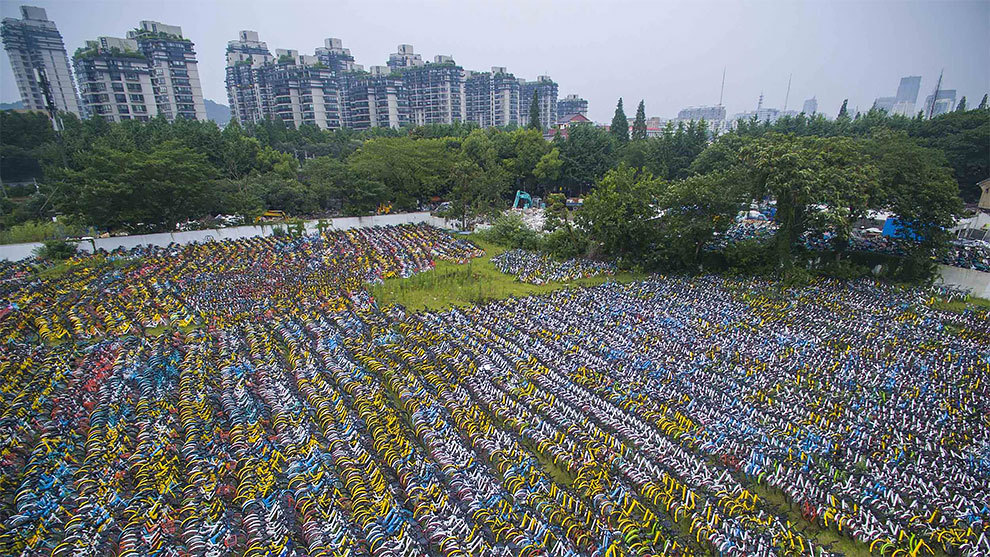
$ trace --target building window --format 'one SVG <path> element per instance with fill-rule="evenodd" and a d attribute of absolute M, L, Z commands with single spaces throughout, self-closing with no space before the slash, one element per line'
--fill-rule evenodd
<path fill-rule="evenodd" d="M 127 86 L 127 90 L 130 92 L 135 92 L 139 93 L 142 92 L 142 87 L 140 83 L 128 83 Z"/>
<path fill-rule="evenodd" d="M 118 103 L 126 103 L 127 101 L 127 96 L 124 94 L 115 94 L 115 101 Z"/>
<path fill-rule="evenodd" d="M 117 112 L 120 114 L 128 114 L 129 110 L 127 105 L 117 105 Z"/>
<path fill-rule="evenodd" d="M 140 103 L 144 103 L 144 95 L 140 94 L 135 94 L 137 95 L 130 95 L 130 100 L 133 104 L 135 102 Z"/>
<path fill-rule="evenodd" d="M 112 90 L 115 92 L 124 92 L 124 88 L 123 84 L 119 83 L 112 83 Z M 102 87 L 101 90 L 103 90 Z"/>

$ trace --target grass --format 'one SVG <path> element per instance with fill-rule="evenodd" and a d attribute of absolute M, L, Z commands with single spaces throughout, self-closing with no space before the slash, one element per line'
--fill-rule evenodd
<path fill-rule="evenodd" d="M 641 280 L 647 276 L 642 273 L 621 272 L 613 276 L 599 276 L 567 282 L 557 282 L 538 285 L 517 281 L 514 276 L 500 272 L 490 260 L 507 249 L 469 235 L 470 240 L 485 251 L 484 255 L 465 264 L 438 261 L 435 269 L 406 278 L 393 278 L 370 288 L 371 294 L 380 305 L 397 303 L 412 311 L 438 311 L 456 307 L 465 307 L 491 300 L 548 293 L 559 289 L 596 286 L 611 280 L 626 282 Z"/>
<path fill-rule="evenodd" d="M 957 300 L 951 301 L 941 300 L 936 300 L 932 306 L 937 309 L 961 313 L 967 310 L 985 310 L 990 309 L 990 299 L 975 297 L 968 297 L 968 300 Z"/>

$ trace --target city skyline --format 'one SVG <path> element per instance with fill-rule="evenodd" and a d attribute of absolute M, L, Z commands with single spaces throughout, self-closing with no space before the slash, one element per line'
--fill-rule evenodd
<path fill-rule="evenodd" d="M 816 15 L 826 21 L 837 17 L 832 8 L 816 2 L 791 6 L 749 5 L 744 14 L 760 14 L 772 7 L 778 24 L 789 22 L 794 24 L 776 33 L 776 47 L 758 27 L 736 39 L 738 48 L 728 49 L 723 41 L 702 40 L 698 49 L 632 49 L 637 40 L 614 34 L 643 28 L 644 22 L 632 19 L 620 24 L 596 3 L 570 9 L 587 13 L 595 25 L 587 27 L 581 41 L 563 31 L 490 40 L 510 27 L 518 32 L 551 20 L 563 24 L 576 18 L 574 13 L 550 10 L 573 5 L 541 4 L 521 23 L 507 6 L 474 5 L 472 9 L 432 3 L 414 8 L 398 4 L 357 5 L 346 1 L 330 7 L 312 3 L 170 3 L 166 6 L 150 3 L 89 2 L 84 10 L 81 3 L 53 1 L 2 2 L 2 17 L 19 17 L 20 4 L 42 7 L 59 27 L 69 55 L 93 37 L 119 34 L 138 20 L 156 20 L 183 27 L 184 35 L 195 42 L 204 97 L 227 105 L 224 75 L 226 42 L 241 29 L 254 29 L 263 35 L 270 49 L 296 49 L 307 55 L 327 37 L 340 37 L 353 53 L 356 62 L 367 67 L 386 64 L 397 43 L 411 43 L 426 61 L 437 55 L 452 55 L 462 68 L 481 71 L 496 65 L 528 81 L 547 74 L 559 85 L 559 98 L 575 94 L 589 101 L 588 117 L 597 122 L 609 122 L 618 97 L 631 107 L 644 98 L 648 114 L 671 118 L 686 107 L 718 104 L 723 66 L 726 70 L 724 103 L 727 115 L 754 110 L 762 91 L 765 107 L 783 108 L 789 74 L 794 73 L 788 109 L 799 109 L 803 99 L 817 98 L 819 112 L 833 118 L 844 98 L 848 98 L 850 110 L 867 111 L 877 97 L 889 93 L 903 75 L 922 75 L 919 102 L 933 91 L 940 71 L 945 68 L 943 88 L 954 89 L 974 106 L 990 87 L 990 40 L 981 30 L 990 15 L 989 4 L 960 2 L 885 5 L 885 18 L 872 20 L 878 45 L 837 62 L 837 52 L 850 46 L 830 43 L 820 32 L 803 37 L 797 46 L 788 42 Z M 446 15 L 428 25 L 399 25 L 389 21 L 373 26 L 359 25 L 369 17 L 369 10 L 404 16 L 393 19 L 421 21 L 442 10 Z M 0 61 L 0 101 L 11 102 L 20 99 L 5 52 Z M 861 15 L 877 15 L 876 6 L 844 5 L 839 21 L 852 28 L 864 27 Z M 732 30 L 723 20 L 741 8 L 735 3 L 717 3 L 708 23 L 715 29 Z M 820 59 L 806 57 L 801 64 L 785 60 L 793 51 L 805 51 L 817 43 L 827 46 Z M 663 3 L 667 13 L 689 24 L 698 15 L 681 3 Z M 672 40 L 678 29 L 660 26 L 647 35 L 662 43 Z M 759 59 L 742 65 L 733 50 L 763 53 Z M 470 15 L 467 21 L 486 21 L 467 32 L 455 23 Z M 851 32 L 843 42 L 862 46 L 863 36 Z M 656 11 L 647 4 L 626 3 L 631 10 Z M 608 65 L 591 64 L 604 52 L 611 53 Z M 911 18 L 926 12 L 924 28 Z M 632 63 L 636 71 L 621 71 Z M 324 11 L 333 17 L 314 17 Z"/>

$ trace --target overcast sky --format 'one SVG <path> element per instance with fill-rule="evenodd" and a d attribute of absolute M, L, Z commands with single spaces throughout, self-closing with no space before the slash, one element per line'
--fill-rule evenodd
<path fill-rule="evenodd" d="M 712 1 L 708 2 L 541 0 L 479 2 L 467 0 L 404 1 L 336 0 L 315 1 L 209 0 L 129 1 L 103 0 L 0 0 L 3 17 L 19 17 L 19 4 L 43 6 L 62 33 L 69 54 L 95 36 L 123 36 L 144 19 L 182 26 L 184 36 L 195 42 L 204 96 L 225 104 L 224 57 L 226 45 L 242 29 L 257 30 L 270 49 L 289 48 L 311 54 L 328 37 L 339 37 L 361 65 L 383 65 L 398 43 L 409 43 L 429 61 L 437 54 L 449 54 L 466 69 L 483 70 L 502 65 L 518 77 L 532 78 L 547 73 L 559 84 L 559 97 L 575 93 L 590 101 L 590 118 L 600 122 L 610 121 L 618 97 L 623 97 L 627 115 L 631 117 L 640 98 L 646 101 L 647 116 L 673 117 L 683 107 L 718 103 L 723 66 L 726 70 L 724 101 L 728 114 L 754 109 L 761 91 L 765 94 L 764 106 L 783 108 L 789 74 L 794 75 L 787 107 L 800 110 L 803 100 L 817 95 L 820 110 L 833 117 L 845 97 L 851 108 L 868 109 L 876 96 L 894 96 L 900 76 L 922 75 L 919 103 L 934 89 L 940 69 L 944 68 L 943 88 L 955 89 L 974 106 L 990 88 L 990 0 L 973 1 L 777 2 Z M 0 101 L 9 102 L 19 98 L 5 51 L 0 56 Z"/>

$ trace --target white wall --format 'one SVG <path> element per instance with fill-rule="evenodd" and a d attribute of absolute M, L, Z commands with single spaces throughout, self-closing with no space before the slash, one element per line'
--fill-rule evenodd
<path fill-rule="evenodd" d="M 153 245 L 163 247 L 173 243 L 183 245 L 192 243 L 273 235 L 273 225 L 249 225 L 234 227 L 182 232 L 136 235 L 95 239 L 93 242 L 85 241 L 79 243 L 80 250 L 87 252 L 93 251 L 93 243 L 99 249 L 110 251 L 119 248 L 129 249 L 139 246 Z M 432 215 L 428 212 L 417 212 L 363 217 L 352 217 L 329 219 L 330 229 L 342 230 L 359 228 L 417 223 L 424 223 L 443 228 L 456 228 L 456 223 Z M 0 260 L 8 260 L 15 261 L 32 256 L 35 249 L 41 246 L 41 242 L 31 243 L 0 245 Z M 318 229 L 318 220 L 305 222 L 304 227 L 308 233 L 316 233 Z"/>
<path fill-rule="evenodd" d="M 971 295 L 987 299 L 990 299 L 990 273 L 975 270 L 949 266 L 939 265 L 939 273 L 940 277 L 935 281 L 938 283 L 970 289 Z"/>

